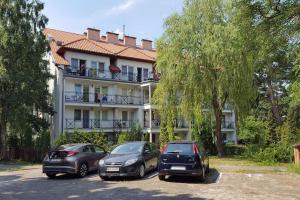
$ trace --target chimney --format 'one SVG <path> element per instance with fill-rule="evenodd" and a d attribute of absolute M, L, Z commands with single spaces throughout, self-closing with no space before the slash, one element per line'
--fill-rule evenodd
<path fill-rule="evenodd" d="M 152 41 L 151 40 L 143 39 L 141 40 L 142 44 L 141 47 L 146 50 L 152 50 Z"/>
<path fill-rule="evenodd" d="M 106 41 L 110 43 L 114 43 L 114 44 L 118 43 L 118 36 L 119 34 L 111 32 L 107 32 L 107 34 Z"/>
<path fill-rule="evenodd" d="M 125 35 L 124 38 L 124 44 L 125 46 L 136 47 L 136 37 L 128 36 Z"/>
<path fill-rule="evenodd" d="M 96 41 L 100 41 L 100 30 L 93 28 L 87 28 L 87 39 L 88 39 Z"/>

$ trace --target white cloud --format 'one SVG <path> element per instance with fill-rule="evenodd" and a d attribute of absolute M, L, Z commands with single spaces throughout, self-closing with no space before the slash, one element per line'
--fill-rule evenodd
<path fill-rule="evenodd" d="M 126 1 L 125 1 L 118 5 L 114 6 L 105 12 L 105 15 L 109 16 L 110 15 L 114 15 L 119 14 L 128 10 L 138 1 L 136 0 L 128 0 Z"/>

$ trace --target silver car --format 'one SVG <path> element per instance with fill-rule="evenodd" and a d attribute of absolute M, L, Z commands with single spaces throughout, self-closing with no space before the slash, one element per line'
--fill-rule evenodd
<path fill-rule="evenodd" d="M 106 151 L 99 146 L 91 144 L 81 144 L 78 143 L 74 144 L 70 144 L 62 145 L 57 148 L 53 151 L 50 151 L 45 157 L 43 161 L 43 172 L 50 178 L 56 177 L 56 174 L 61 173 L 76 174 L 80 177 L 84 177 L 89 171 L 94 171 L 98 170 L 98 164 L 99 160 L 106 156 Z"/>

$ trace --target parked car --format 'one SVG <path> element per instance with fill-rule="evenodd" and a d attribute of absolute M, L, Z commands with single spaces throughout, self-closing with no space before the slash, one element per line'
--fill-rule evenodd
<path fill-rule="evenodd" d="M 140 141 L 138 142 L 130 142 L 122 144 L 116 147 L 104 158 L 99 161 L 99 176 L 104 180 L 114 176 L 121 177 L 129 177 L 129 176 L 142 178 L 149 171 L 157 168 L 158 162 L 159 153 L 160 153 L 155 144 L 150 143 L 148 142 Z"/>
<path fill-rule="evenodd" d="M 205 181 L 205 176 L 208 171 L 209 173 L 209 160 L 208 156 L 203 147 L 200 143 L 189 141 L 174 141 L 176 142 L 171 142 L 165 145 L 164 149 L 160 156 L 159 160 L 159 164 L 158 168 L 159 174 L 158 176 L 160 180 L 165 180 L 166 175 L 190 176 L 198 177 L 201 181 Z"/>
<path fill-rule="evenodd" d="M 50 178 L 56 177 L 56 174 L 61 173 L 77 174 L 80 177 L 84 177 L 89 171 L 98 170 L 98 163 L 100 159 L 106 156 L 106 151 L 101 147 L 96 145 L 90 144 L 65 144 L 67 145 L 62 145 L 57 148 L 53 151 L 50 151 L 45 157 L 43 161 L 43 172 Z"/>

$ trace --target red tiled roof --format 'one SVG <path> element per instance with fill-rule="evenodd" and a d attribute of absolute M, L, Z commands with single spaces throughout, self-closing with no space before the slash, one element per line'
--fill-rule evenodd
<path fill-rule="evenodd" d="M 56 64 L 67 65 L 70 63 L 64 58 L 64 52 L 67 50 L 80 51 L 84 52 L 117 57 L 130 59 L 143 61 L 148 62 L 155 62 L 156 58 L 156 50 L 151 51 L 142 49 L 138 45 L 136 48 L 132 47 L 125 46 L 120 42 L 117 44 L 107 43 L 103 36 L 100 41 L 96 42 L 97 41 L 90 40 L 86 38 L 86 35 L 67 32 L 48 28 L 44 28 L 44 33 L 50 40 L 51 38 L 50 44 L 51 52 L 53 56 L 54 60 Z"/>

